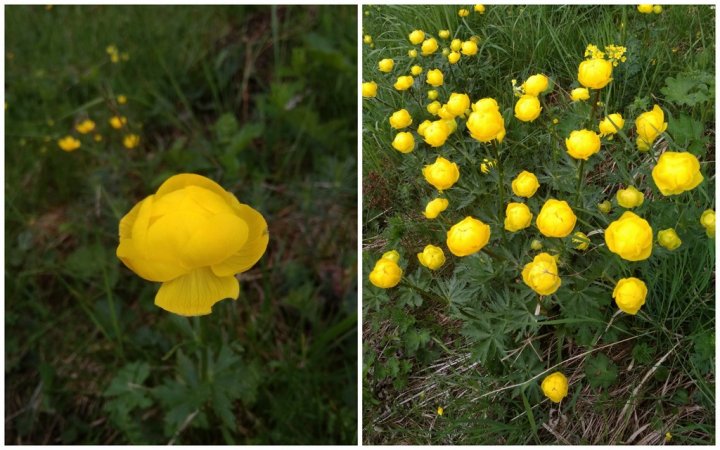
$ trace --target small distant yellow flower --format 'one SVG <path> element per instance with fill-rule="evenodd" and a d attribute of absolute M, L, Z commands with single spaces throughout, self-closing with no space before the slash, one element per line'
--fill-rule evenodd
<path fill-rule="evenodd" d="M 491 231 L 489 226 L 480 220 L 469 216 L 452 226 L 447 233 L 447 239 L 446 243 L 450 251 L 456 256 L 462 257 L 473 254 L 481 250 L 489 241 Z"/>
<path fill-rule="evenodd" d="M 127 97 L 124 95 L 118 95 L 117 98 L 118 105 L 119 104 L 123 105 L 127 103 Z"/>
<path fill-rule="evenodd" d="M 382 72 L 387 73 L 391 72 L 394 66 L 394 60 L 389 58 L 381 59 L 378 63 L 378 69 Z"/>
<path fill-rule="evenodd" d="M 549 375 L 542 380 L 541 388 L 545 396 L 555 403 L 559 403 L 568 393 L 568 379 L 560 372 L 556 372 Z"/>
<path fill-rule="evenodd" d="M 636 207 L 642 205 L 644 198 L 643 193 L 638 190 L 633 186 L 629 186 L 625 189 L 619 189 L 616 194 L 617 203 L 622 207 L 627 209 L 631 209 Z"/>
<path fill-rule="evenodd" d="M 109 119 L 109 123 L 113 129 L 119 129 L 123 127 L 123 126 L 127 124 L 127 118 L 123 116 L 114 116 Z"/>
<path fill-rule="evenodd" d="M 417 76 L 421 74 L 423 71 L 422 67 L 418 65 L 415 65 L 411 67 L 411 73 L 413 76 Z"/>
<path fill-rule="evenodd" d="M 411 76 L 399 76 L 396 81 L 396 82 L 393 86 L 396 90 L 400 91 L 404 91 L 409 89 L 409 88 L 413 86 L 414 80 L 415 79 Z"/>
<path fill-rule="evenodd" d="M 714 238 L 715 234 L 715 211 L 711 209 L 706 209 L 702 214 L 700 218 L 700 222 L 706 230 L 708 237 Z"/>
<path fill-rule="evenodd" d="M 432 89 L 428 91 L 427 94 L 428 99 L 432 100 L 436 100 L 438 98 L 438 94 L 437 90 Z"/>
<path fill-rule="evenodd" d="M 95 122 L 89 119 L 86 119 L 81 122 L 77 124 L 75 128 L 79 133 L 83 134 L 87 134 L 91 132 L 95 129 Z"/>
<path fill-rule="evenodd" d="M 440 38 L 444 39 L 448 39 L 450 36 L 450 31 L 448 30 L 439 30 L 438 35 Z"/>
<path fill-rule="evenodd" d="M 434 87 L 438 87 L 443 85 L 444 77 L 442 72 L 438 69 L 432 69 L 427 72 L 426 79 L 427 83 Z"/>
<path fill-rule="evenodd" d="M 606 214 L 610 212 L 612 207 L 612 205 L 610 201 L 606 200 L 598 204 L 598 209 L 602 212 Z"/>
<path fill-rule="evenodd" d="M 571 97 L 574 102 L 588 100 L 590 96 L 587 88 L 578 87 L 580 88 L 576 88 L 571 91 Z"/>
<path fill-rule="evenodd" d="M 634 277 L 624 278 L 619 280 L 613 292 L 613 297 L 619 309 L 628 314 L 633 315 L 637 314 L 641 306 L 645 304 L 647 293 L 647 287 L 643 281 Z"/>
<path fill-rule="evenodd" d="M 599 124 L 599 129 L 601 137 L 615 134 L 619 131 L 624 127 L 625 122 L 621 114 L 617 113 L 609 115 L 602 120 Z"/>
<path fill-rule="evenodd" d="M 388 289 L 396 286 L 401 280 L 403 272 L 395 260 L 387 258 L 381 258 L 376 263 L 373 269 L 369 275 L 370 282 L 377 287 L 384 289 Z"/>
<path fill-rule="evenodd" d="M 416 58 L 418 55 L 418 53 L 416 49 L 412 49 L 408 51 L 408 56 L 411 58 Z"/>
<path fill-rule="evenodd" d="M 469 14 L 470 13 L 469 10 L 463 8 L 458 11 L 458 15 L 461 17 L 467 17 Z"/>
<path fill-rule="evenodd" d="M 532 213 L 526 204 L 522 203 L 511 202 L 506 207 L 504 223 L 504 227 L 507 231 L 516 232 L 526 228 L 530 226 L 533 217 Z"/>
<path fill-rule="evenodd" d="M 542 241 L 535 239 L 531 242 L 531 249 L 537 251 L 541 250 L 543 247 Z"/>
<path fill-rule="evenodd" d="M 117 55 L 118 51 L 117 47 L 113 44 L 106 46 L 106 53 L 109 55 L 116 53 Z"/>
<path fill-rule="evenodd" d="M 577 218 L 569 205 L 566 201 L 561 201 L 551 198 L 544 203 L 536 220 L 536 226 L 544 236 L 562 238 L 570 234 L 575 226 Z"/>
<path fill-rule="evenodd" d="M 475 4 L 474 7 L 474 11 L 480 14 L 484 14 L 485 10 L 485 6 L 482 4 Z"/>
<path fill-rule="evenodd" d="M 412 118 L 409 113 L 406 109 L 401 109 L 393 113 L 389 119 L 389 122 L 392 128 L 397 129 L 402 129 L 407 127 L 412 124 Z"/>
<path fill-rule="evenodd" d="M 627 261 L 640 261 L 649 258 L 652 252 L 653 240 L 653 230 L 649 223 L 644 219 L 630 211 L 626 211 L 616 220 L 611 223 L 605 231 L 605 241 L 609 250 Z"/>
<path fill-rule="evenodd" d="M 453 51 L 447 55 L 448 60 L 450 64 L 455 64 L 460 60 L 461 56 L 461 54 L 457 52 Z"/>
<path fill-rule="evenodd" d="M 371 35 L 367 34 L 363 36 L 363 42 L 368 45 L 373 43 L 373 40 Z"/>
<path fill-rule="evenodd" d="M 81 142 L 77 139 L 72 136 L 66 136 L 58 141 L 58 146 L 63 150 L 67 152 L 71 152 L 76 150 L 81 147 Z"/>
<path fill-rule="evenodd" d="M 443 407 L 438 407 L 437 410 L 437 414 L 440 416 L 442 416 L 444 412 L 444 411 Z"/>
<path fill-rule="evenodd" d="M 421 265 L 426 267 L 431 270 L 437 270 L 444 264 L 446 259 L 443 250 L 439 247 L 432 245 L 427 245 L 422 252 L 417 254 L 418 259 Z"/>
<path fill-rule="evenodd" d="M 435 52 L 439 47 L 437 40 L 434 38 L 430 38 L 423 41 L 421 48 L 421 53 L 423 56 L 427 56 Z"/>
<path fill-rule="evenodd" d="M 402 153 L 409 153 L 413 151 L 415 146 L 415 142 L 412 133 L 408 132 L 399 132 L 395 137 L 392 143 L 392 147 L 398 151 Z"/>
<path fill-rule="evenodd" d="M 535 256 L 532 262 L 526 264 L 522 271 L 523 282 L 534 291 L 541 295 L 550 295 L 556 292 L 562 283 L 561 279 L 558 273 L 556 258 L 547 253 L 543 252 Z"/>
<path fill-rule="evenodd" d="M 414 30 L 409 34 L 408 38 L 410 42 L 414 45 L 420 44 L 425 38 L 425 33 L 421 30 Z"/>
<path fill-rule="evenodd" d="M 637 6 L 637 10 L 641 13 L 645 14 L 649 14 L 653 13 L 653 5 L 651 4 L 641 4 Z"/>
<path fill-rule="evenodd" d="M 123 139 L 123 146 L 128 149 L 132 149 L 138 146 L 140 142 L 140 138 L 138 135 L 134 134 L 127 134 Z"/>
<path fill-rule="evenodd" d="M 579 250 L 585 250 L 589 247 L 590 241 L 587 235 L 582 232 L 578 231 L 573 234 L 572 242 L 575 248 Z"/>
<path fill-rule="evenodd" d="M 440 156 L 438 156 L 433 164 L 427 165 L 423 168 L 422 172 L 427 182 L 440 191 L 446 190 L 450 188 L 458 181 L 460 174 L 459 169 L 457 164 L 446 159 Z M 426 135 L 428 134 L 426 129 Z"/>
<path fill-rule="evenodd" d="M 553 118 L 552 121 L 553 124 L 556 125 L 560 122 L 559 121 L 557 118 Z"/>
<path fill-rule="evenodd" d="M 103 136 L 101 134 L 95 133 L 97 134 L 94 134 L 93 138 L 95 142 L 101 142 L 103 140 Z"/>
<path fill-rule="evenodd" d="M 461 48 L 461 53 L 464 55 L 469 56 L 473 56 L 477 54 L 478 52 L 478 48 L 477 43 L 471 40 L 462 43 Z"/>
<path fill-rule="evenodd" d="M 496 166 L 496 161 L 491 161 L 487 159 L 484 159 L 480 166 L 480 169 L 483 174 L 488 174 L 492 168 Z"/>
<path fill-rule="evenodd" d="M 444 198 L 437 198 L 432 200 L 427 204 L 425 209 L 424 214 L 427 219 L 433 219 L 437 218 L 439 214 L 446 210 L 449 204 L 448 200 Z"/>
<path fill-rule="evenodd" d="M 549 83 L 547 76 L 540 74 L 536 74 L 529 77 L 521 86 L 524 92 L 528 95 L 537 96 L 547 90 Z"/>
<path fill-rule="evenodd" d="M 536 192 L 539 187 L 539 183 L 537 177 L 533 173 L 523 170 L 511 183 L 512 190 L 515 195 L 528 198 L 532 197 Z"/>
<path fill-rule="evenodd" d="M 450 47 L 452 51 L 456 51 L 457 52 L 461 50 L 462 46 L 462 42 L 460 39 L 456 38 L 451 41 Z"/>
<path fill-rule="evenodd" d="M 372 98 L 376 97 L 377 93 L 377 90 L 378 86 L 376 82 L 372 81 L 368 82 L 363 82 L 362 85 L 362 96 L 365 98 Z"/>
<path fill-rule="evenodd" d="M 671 441 L 673 436 L 672 435 L 670 432 L 666 432 L 665 437 L 665 442 L 669 442 Z M 657 5 L 655 6 L 659 6 L 661 5 Z"/>
<path fill-rule="evenodd" d="M 662 5 L 654 5 L 653 8 L 653 13 L 658 14 L 662 13 L 663 9 Z"/>
<path fill-rule="evenodd" d="M 474 35 L 470 37 L 469 40 L 477 44 L 479 44 L 481 42 L 481 38 L 479 36 L 475 35 Z"/>
<path fill-rule="evenodd" d="M 673 228 L 669 228 L 664 230 L 659 231 L 657 236 L 659 245 L 671 251 L 676 249 L 683 243 Z"/>
<path fill-rule="evenodd" d="M 569 137 L 565 141 L 567 149 L 567 152 L 572 158 L 586 160 L 591 156 L 600 150 L 601 143 L 599 135 L 590 130 L 584 129 L 572 131 Z"/>
<path fill-rule="evenodd" d="M 520 97 L 516 103 L 514 110 L 516 119 L 525 122 L 531 122 L 538 118 L 542 109 L 540 102 L 536 96 L 527 94 Z"/>
<path fill-rule="evenodd" d="M 111 62 L 115 64 L 119 62 L 120 60 L 120 55 L 117 53 L 111 53 L 110 56 Z"/>
<path fill-rule="evenodd" d="M 664 196 L 677 195 L 695 188 L 705 179 L 700 171 L 700 164 L 697 158 L 692 154 L 688 152 L 675 152 L 667 151 L 661 155 L 656 166 L 652 169 L 652 177 L 656 185 Z"/>

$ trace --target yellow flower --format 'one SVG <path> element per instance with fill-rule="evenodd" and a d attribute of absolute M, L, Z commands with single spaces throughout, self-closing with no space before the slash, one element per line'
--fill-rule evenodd
<path fill-rule="evenodd" d="M 572 240 L 575 249 L 581 250 L 585 250 L 589 247 L 590 241 L 587 235 L 582 232 L 578 231 L 574 233 Z"/>
<path fill-rule="evenodd" d="M 641 4 L 637 6 L 637 10 L 641 13 L 645 14 L 649 14 L 653 13 L 653 5 L 649 4 Z"/>
<path fill-rule="evenodd" d="M 427 95 L 428 99 L 432 100 L 436 100 L 438 98 L 438 94 L 437 90 L 431 89 L 432 90 L 428 90 Z"/>
<path fill-rule="evenodd" d="M 456 52 L 457 51 L 453 51 L 449 53 L 447 57 L 450 64 L 455 64 L 459 61 L 461 57 L 460 53 Z"/>
<path fill-rule="evenodd" d="M 436 39 L 434 38 L 430 38 L 422 42 L 421 51 L 423 56 L 427 56 L 437 51 L 438 47 L 438 43 Z"/>
<path fill-rule="evenodd" d="M 441 416 L 444 414 L 444 410 L 443 407 L 438 407 L 437 409 L 437 413 L 440 417 Z"/>
<path fill-rule="evenodd" d="M 671 251 L 676 249 L 683 243 L 673 228 L 669 228 L 664 230 L 659 231 L 657 236 L 659 245 Z"/>
<path fill-rule="evenodd" d="M 537 177 L 533 173 L 523 170 L 511 183 L 512 190 L 515 195 L 528 198 L 532 197 L 536 192 L 539 187 L 539 183 Z"/>
<path fill-rule="evenodd" d="M 451 132 L 447 122 L 443 120 L 438 120 L 431 123 L 425 130 L 423 136 L 426 143 L 433 147 L 440 147 L 445 143 Z"/>
<path fill-rule="evenodd" d="M 535 256 L 532 262 L 525 265 L 522 271 L 522 276 L 524 283 L 537 293 L 541 295 L 549 295 L 555 293 L 561 284 L 561 279 L 558 274 L 557 263 L 555 258 L 549 254 L 544 252 Z"/>
<path fill-rule="evenodd" d="M 457 127 L 457 122 L 453 119 L 449 119 L 451 120 L 444 120 L 448 127 L 449 133 L 452 134 L 456 131 Z"/>
<path fill-rule="evenodd" d="M 490 171 L 490 169 L 494 167 L 496 163 L 496 161 L 491 161 L 487 159 L 484 159 L 480 166 L 481 172 L 487 175 Z"/>
<path fill-rule="evenodd" d="M 372 38 L 370 35 L 366 34 L 363 38 L 363 42 L 368 45 L 373 43 L 373 39 Z"/>
<path fill-rule="evenodd" d="M 642 192 L 638 191 L 634 186 L 630 186 L 625 189 L 619 189 L 616 195 L 617 203 L 622 207 L 627 209 L 631 209 L 636 207 L 642 205 L 644 200 L 644 196 Z"/>
<path fill-rule="evenodd" d="M 428 183 L 432 184 L 437 190 L 442 191 L 451 188 L 458 180 L 460 175 L 458 165 L 440 156 L 438 156 L 433 164 L 425 166 L 422 171 L 423 175 Z"/>
<path fill-rule="evenodd" d="M 416 49 L 410 49 L 408 52 L 408 56 L 411 58 L 416 58 L 418 55 L 418 53 Z"/>
<path fill-rule="evenodd" d="M 123 116 L 114 116 L 109 119 L 109 123 L 113 129 L 119 129 L 123 127 L 127 122 L 127 118 Z"/>
<path fill-rule="evenodd" d="M 610 251 L 617 254 L 622 258 L 629 261 L 638 261 L 647 259 L 651 255 L 653 243 L 653 230 L 648 222 L 630 211 L 626 211 L 619 219 L 611 223 L 605 231 L 605 241 Z"/>
<path fill-rule="evenodd" d="M 712 238 L 714 238 L 715 232 L 715 213 L 713 209 L 708 209 L 703 212 L 700 218 L 700 222 L 706 230 L 707 235 Z"/>
<path fill-rule="evenodd" d="M 389 58 L 387 58 L 379 61 L 378 65 L 379 71 L 387 73 L 391 72 L 394 66 L 394 60 Z"/>
<path fill-rule="evenodd" d="M 649 148 L 658 136 L 667 129 L 668 124 L 664 120 L 664 112 L 658 105 L 654 105 L 653 110 L 640 114 L 635 122 L 639 142 L 641 139 L 643 143 L 638 142 L 639 145 Z"/>
<path fill-rule="evenodd" d="M 440 38 L 444 39 L 448 39 L 450 36 L 450 31 L 448 30 L 439 30 L 438 34 Z"/>
<path fill-rule="evenodd" d="M 642 305 L 644 305 L 647 294 L 647 287 L 643 281 L 634 277 L 624 278 L 619 280 L 613 292 L 613 297 L 619 309 L 628 314 L 633 315 L 637 314 Z"/>
<path fill-rule="evenodd" d="M 474 5 L 474 11 L 480 14 L 483 14 L 485 11 L 485 6 L 481 4 L 478 4 Z"/>
<path fill-rule="evenodd" d="M 590 96 L 587 88 L 578 87 L 578 88 L 573 89 L 571 92 L 571 97 L 574 102 L 588 100 Z"/>
<path fill-rule="evenodd" d="M 425 33 L 421 30 L 414 30 L 409 34 L 408 38 L 410 42 L 414 45 L 420 44 L 425 38 Z"/>
<path fill-rule="evenodd" d="M 458 11 L 458 15 L 461 17 L 467 17 L 469 14 L 470 13 L 469 10 L 463 8 Z"/>
<path fill-rule="evenodd" d="M 368 82 L 363 82 L 362 85 L 362 96 L 366 98 L 372 98 L 376 97 L 377 93 L 377 90 L 378 86 L 376 82 L 372 81 Z"/>
<path fill-rule="evenodd" d="M 103 140 L 103 136 L 101 134 L 97 133 L 93 135 L 93 140 L 96 142 L 101 142 Z"/>
<path fill-rule="evenodd" d="M 568 379 L 560 372 L 556 372 L 545 377 L 541 385 L 542 390 L 545 396 L 555 403 L 559 403 L 568 393 Z"/>
<path fill-rule="evenodd" d="M 406 109 L 401 109 L 393 113 L 389 119 L 389 122 L 392 128 L 398 129 L 402 129 L 408 127 L 412 122 L 412 118 L 409 113 Z"/>
<path fill-rule="evenodd" d="M 118 94 L 117 99 L 118 104 L 123 105 L 127 103 L 127 97 L 124 95 L 119 95 Z"/>
<path fill-rule="evenodd" d="M 418 253 L 417 256 L 420 264 L 426 267 L 431 270 L 436 270 L 440 268 L 445 262 L 445 256 L 443 250 L 439 247 L 432 245 L 427 245 L 424 249 L 422 253 Z"/>
<path fill-rule="evenodd" d="M 262 215 L 249 206 L 239 203 L 236 197 L 208 178 L 193 174 L 180 174 L 167 179 L 154 195 L 149 195 L 120 220 L 117 256 L 128 268 L 146 280 L 163 283 L 155 298 L 155 304 L 161 308 L 179 315 L 190 316 L 209 314 L 214 303 L 225 298 L 238 298 L 239 285 L 235 274 L 249 270 L 265 252 L 269 238 L 267 225 Z"/>
<path fill-rule="evenodd" d="M 417 131 L 418 135 L 423 136 L 424 138 L 425 131 L 431 124 L 432 122 L 429 120 L 425 120 L 419 125 L 418 126 Z"/>
<path fill-rule="evenodd" d="M 599 129 L 601 137 L 615 134 L 623 128 L 625 122 L 621 114 L 616 113 L 606 116 L 599 124 Z"/>
<path fill-rule="evenodd" d="M 440 87 L 443 83 L 443 73 L 438 69 L 428 70 L 426 77 L 426 82 L 434 87 Z"/>
<path fill-rule="evenodd" d="M 539 116 L 542 109 L 540 105 L 540 102 L 536 96 L 527 94 L 521 96 L 516 103 L 514 110 L 515 112 L 515 117 L 519 120 L 525 122 L 532 122 Z"/>
<path fill-rule="evenodd" d="M 662 5 L 654 5 L 653 8 L 653 13 L 658 14 L 662 13 L 663 9 Z"/>
<path fill-rule="evenodd" d="M 424 214 L 427 219 L 433 219 L 437 218 L 439 214 L 446 210 L 449 204 L 449 200 L 442 198 L 437 198 L 430 201 L 426 206 Z"/>
<path fill-rule="evenodd" d="M 400 255 L 398 251 L 394 250 L 391 250 L 386 252 L 380 257 L 383 259 L 387 259 L 397 263 L 400 259 Z"/>
<path fill-rule="evenodd" d="M 134 134 L 129 134 L 123 137 L 123 146 L 128 149 L 132 149 L 138 146 L 140 142 L 140 138 L 138 135 Z"/>
<path fill-rule="evenodd" d="M 529 77 L 521 86 L 525 94 L 535 96 L 537 96 L 548 88 L 549 82 L 548 78 L 542 74 L 537 74 Z"/>
<path fill-rule="evenodd" d="M 450 48 L 453 51 L 458 52 L 461 50 L 462 46 L 462 42 L 461 40 L 456 38 L 451 41 Z"/>
<path fill-rule="evenodd" d="M 698 160 L 695 156 L 688 152 L 673 152 L 667 151 L 661 155 L 656 166 L 652 169 L 652 177 L 655 183 L 663 195 L 667 196 L 680 194 L 693 189 L 699 185 L 704 179 L 700 171 L 700 165 Z"/>
<path fill-rule="evenodd" d="M 369 275 L 369 281 L 375 286 L 384 289 L 388 289 L 396 286 L 401 280 L 403 272 L 395 260 L 387 258 L 382 258 L 377 261 L 373 269 Z"/>
<path fill-rule="evenodd" d="M 504 227 L 507 231 L 514 232 L 524 229 L 530 226 L 533 215 L 526 204 L 522 203 L 511 202 L 507 205 L 505 214 Z"/>
<path fill-rule="evenodd" d="M 481 142 L 488 142 L 496 138 L 500 143 L 505 135 L 504 119 L 500 113 L 499 108 L 495 100 L 491 98 L 486 98 L 480 100 L 473 105 L 473 111 L 468 118 L 466 125 L 472 137 Z"/>
<path fill-rule="evenodd" d="M 81 142 L 77 139 L 72 136 L 67 136 L 57 141 L 59 147 L 63 150 L 67 152 L 71 152 L 76 150 L 81 147 Z"/>
<path fill-rule="evenodd" d="M 85 119 L 85 120 L 77 124 L 75 128 L 78 132 L 82 134 L 86 134 L 92 132 L 95 128 L 95 122 L 89 119 Z"/>
<path fill-rule="evenodd" d="M 457 116 L 451 112 L 448 108 L 448 104 L 446 104 L 441 106 L 441 107 L 438 111 L 438 115 L 441 119 L 448 120 L 454 119 Z"/>
<path fill-rule="evenodd" d="M 537 251 L 541 250 L 543 247 L 543 246 L 542 242 L 536 239 L 534 239 L 531 243 L 531 249 Z"/>
<path fill-rule="evenodd" d="M 601 89 L 607 85 L 611 80 L 613 66 L 611 62 L 604 59 L 596 58 L 583 61 L 579 66 L 578 71 L 578 80 L 584 87 L 596 89 Z"/>
<path fill-rule="evenodd" d="M 415 142 L 412 133 L 408 132 L 399 132 L 395 137 L 392 143 L 392 147 L 398 151 L 402 153 L 408 153 L 412 152 L 415 146 Z"/>
<path fill-rule="evenodd" d="M 399 78 L 398 76 L 396 83 L 394 84 L 394 88 L 399 91 L 403 91 L 408 89 L 412 86 L 414 82 L 414 78 L 411 76 L 400 76 Z"/>
<path fill-rule="evenodd" d="M 455 116 L 459 116 L 465 113 L 470 107 L 470 100 L 468 94 L 452 93 L 451 94 L 446 106 L 448 111 Z"/>
<path fill-rule="evenodd" d="M 411 73 L 413 76 L 417 76 L 421 74 L 423 70 L 421 66 L 417 65 L 415 65 L 411 67 Z"/>
<path fill-rule="evenodd" d="M 478 48 L 477 43 L 471 40 L 462 43 L 461 48 L 461 53 L 464 55 L 469 56 L 473 56 L 477 54 L 478 52 Z"/>
<path fill-rule="evenodd" d="M 536 220 L 536 225 L 542 234 L 548 237 L 556 237 L 561 238 L 570 234 L 575 226 L 577 218 L 572 210 L 566 201 L 561 201 L 554 199 L 549 199 L 544 204 Z"/>
<path fill-rule="evenodd" d="M 669 442 L 671 441 L 673 436 L 672 435 L 670 432 L 666 432 L 665 437 L 665 442 Z M 657 5 L 655 6 L 659 6 L 661 5 Z"/>
<path fill-rule="evenodd" d="M 599 151 L 601 144 L 600 138 L 594 131 L 584 129 L 572 131 L 570 135 L 566 140 L 567 153 L 573 158 L 586 160 L 591 156 Z"/>
<path fill-rule="evenodd" d="M 439 112 L 442 107 L 442 104 L 438 101 L 434 101 L 430 103 L 429 103 L 426 108 L 429 113 L 436 116 Z"/>
<path fill-rule="evenodd" d="M 606 214 L 610 212 L 612 207 L 612 204 L 607 200 L 604 201 L 598 204 L 598 209 L 602 212 Z"/>
<path fill-rule="evenodd" d="M 447 239 L 446 243 L 450 251 L 455 255 L 461 257 L 470 255 L 479 251 L 488 243 L 490 235 L 490 227 L 480 220 L 469 216 L 452 226 L 447 233 Z"/>

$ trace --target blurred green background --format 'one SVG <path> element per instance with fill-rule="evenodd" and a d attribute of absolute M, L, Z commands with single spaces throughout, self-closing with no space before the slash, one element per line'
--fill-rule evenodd
<path fill-rule="evenodd" d="M 210 7 L 6 6 L 5 91 L 5 285 L 5 437 L 11 444 L 329 444 L 356 443 L 357 380 L 356 211 L 356 6 L 278 7 L 230 6 Z M 254 268 L 240 276 L 241 293 L 239 301 L 223 300 L 208 317 L 206 341 L 198 332 L 198 321 L 172 315 L 152 305 L 158 285 L 136 277 L 115 258 L 119 218 L 172 174 L 191 171 L 211 178 L 266 216 L 271 238 L 268 251 Z M 82 146 L 70 154 L 59 149 L 57 140 L 67 135 L 79 137 Z M 92 134 L 80 135 L 73 127 L 87 117 L 97 124 Z M 208 348 L 210 372 L 201 372 L 197 363 L 202 348 Z M 114 114 L 127 117 L 127 127 L 116 131 L 107 122 Z M 121 141 L 129 133 L 140 135 L 140 146 L 126 150 Z"/>

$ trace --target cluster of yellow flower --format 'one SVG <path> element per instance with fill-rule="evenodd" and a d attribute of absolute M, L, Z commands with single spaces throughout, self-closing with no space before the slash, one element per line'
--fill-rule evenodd
<path fill-rule="evenodd" d="M 645 14 L 649 14 L 653 13 L 658 14 L 662 13 L 663 10 L 662 5 L 642 4 L 641 4 L 637 6 L 637 10 L 641 13 Z"/>
<path fill-rule="evenodd" d="M 57 141 L 60 149 L 67 152 L 71 152 L 80 148 L 82 144 L 81 140 L 71 135 L 67 135 Z M 93 132 L 96 128 L 96 123 L 87 117 L 75 124 L 75 130 L 81 135 L 86 135 Z M 128 133 L 123 136 L 122 141 L 124 147 L 128 149 L 132 149 L 136 147 L 140 144 L 140 136 L 133 133 Z M 114 115 L 108 121 L 109 125 L 114 129 L 119 130 L 127 127 L 127 117 Z M 123 105 L 127 103 L 127 97 L 124 95 L 118 95 L 116 101 L 118 105 Z M 103 135 L 99 133 L 93 133 L 93 140 L 100 143 L 103 139 Z"/>
<path fill-rule="evenodd" d="M 106 52 L 110 58 L 111 62 L 115 64 L 119 63 L 121 61 L 128 61 L 130 57 L 128 52 L 120 52 L 117 47 L 113 44 L 106 46 Z"/>

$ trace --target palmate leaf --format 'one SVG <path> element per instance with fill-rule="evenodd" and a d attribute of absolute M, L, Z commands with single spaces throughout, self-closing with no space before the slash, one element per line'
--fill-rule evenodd
<path fill-rule="evenodd" d="M 678 105 L 694 106 L 700 103 L 710 100 L 714 96 L 713 76 L 704 72 L 689 73 L 681 74 L 676 77 L 669 77 L 665 80 L 666 86 L 661 88 L 661 92 L 665 95 L 667 100 Z"/>
<path fill-rule="evenodd" d="M 600 353 L 594 356 L 589 357 L 585 364 L 585 371 L 588 382 L 593 387 L 600 387 L 607 388 L 613 384 L 617 378 L 618 372 L 617 366 L 604 354 Z"/>
<path fill-rule="evenodd" d="M 473 349 L 476 356 L 485 365 L 494 364 L 505 353 L 508 336 L 506 332 L 506 322 L 495 315 L 487 314 L 473 321 L 467 321 L 462 330 L 462 334 L 469 339 L 470 342 L 474 343 Z"/>

